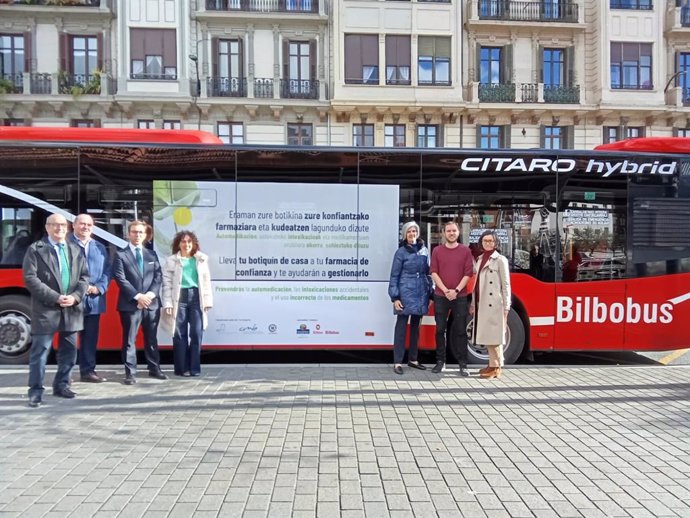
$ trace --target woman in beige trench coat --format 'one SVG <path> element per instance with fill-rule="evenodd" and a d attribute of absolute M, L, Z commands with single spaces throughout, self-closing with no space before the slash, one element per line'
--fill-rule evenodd
<path fill-rule="evenodd" d="M 473 344 L 486 346 L 489 356 L 489 366 L 480 370 L 480 377 L 485 378 L 500 377 L 503 364 L 503 348 L 506 340 L 507 318 L 511 305 L 511 291 L 508 260 L 498 252 L 498 242 L 496 234 L 491 231 L 485 231 L 480 238 L 482 253 L 476 260 L 474 268 L 476 280 L 473 292 L 473 298 L 469 313 L 474 316 L 473 335 Z"/>

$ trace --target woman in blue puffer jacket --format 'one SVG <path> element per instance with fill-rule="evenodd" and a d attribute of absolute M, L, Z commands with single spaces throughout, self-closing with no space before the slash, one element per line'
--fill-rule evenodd
<path fill-rule="evenodd" d="M 403 374 L 402 363 L 405 351 L 405 342 L 408 319 L 410 324 L 410 341 L 408 361 L 408 366 L 425 371 L 426 367 L 418 362 L 418 340 L 421 317 L 428 312 L 429 298 L 432 288 L 429 272 L 429 253 L 423 241 L 419 237 L 419 226 L 413 221 L 402 225 L 402 239 L 394 256 L 392 265 L 388 292 L 394 307 L 394 311 L 397 316 L 394 335 L 394 373 Z"/>

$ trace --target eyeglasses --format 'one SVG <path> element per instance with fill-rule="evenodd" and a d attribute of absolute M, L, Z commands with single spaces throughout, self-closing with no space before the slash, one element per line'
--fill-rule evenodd
<path fill-rule="evenodd" d="M 48 225 L 55 227 L 63 228 L 67 228 L 69 224 L 65 223 L 48 223 Z"/>

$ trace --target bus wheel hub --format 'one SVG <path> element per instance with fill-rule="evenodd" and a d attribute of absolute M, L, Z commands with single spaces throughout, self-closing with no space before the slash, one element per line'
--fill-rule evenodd
<path fill-rule="evenodd" d="M 18 315 L 7 314 L 0 317 L 0 352 L 7 354 L 16 354 L 25 351 L 28 347 L 30 340 L 30 328 L 28 322 Z"/>

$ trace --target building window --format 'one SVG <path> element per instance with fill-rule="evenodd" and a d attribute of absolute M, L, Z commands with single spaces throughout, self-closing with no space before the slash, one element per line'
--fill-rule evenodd
<path fill-rule="evenodd" d="M 363 146 L 372 147 L 375 145 L 374 140 L 374 124 L 353 124 L 353 146 Z"/>
<path fill-rule="evenodd" d="M 281 83 L 281 96 L 284 98 L 307 98 L 314 99 L 318 98 L 318 81 L 315 80 L 316 72 L 316 45 L 314 41 L 284 41 L 284 54 L 283 59 L 284 73 L 284 77 Z"/>
<path fill-rule="evenodd" d="M 541 147 L 544 149 L 558 150 L 559 149 L 572 149 L 574 146 L 573 140 L 574 134 L 573 127 L 567 126 L 542 126 L 541 131 Z"/>
<path fill-rule="evenodd" d="M 405 138 L 406 126 L 403 124 L 385 124 L 384 139 L 384 146 L 389 147 L 405 147 L 406 145 Z"/>
<path fill-rule="evenodd" d="M 450 67 L 451 45 L 451 38 L 447 37 L 438 37 L 420 36 L 418 39 L 418 85 L 450 85 Z"/>
<path fill-rule="evenodd" d="M 163 123 L 163 129 L 172 130 L 177 130 L 181 129 L 181 122 L 178 120 L 164 120 Z"/>
<path fill-rule="evenodd" d="M 438 125 L 425 125 L 417 125 L 417 147 L 431 148 L 440 146 L 440 134 Z"/>
<path fill-rule="evenodd" d="M 379 62 L 378 35 L 364 35 L 350 34 L 345 36 L 345 84 L 379 84 Z"/>
<path fill-rule="evenodd" d="M 12 118 L 8 118 L 10 119 L 3 119 L 3 126 L 7 126 L 20 127 L 27 126 L 27 125 L 24 119 Z"/>
<path fill-rule="evenodd" d="M 643 10 L 652 10 L 653 8 L 652 0 L 610 0 L 610 9 L 620 9 Z"/>
<path fill-rule="evenodd" d="M 0 87 L 0 93 L 21 93 L 23 90 L 23 74 L 25 70 L 25 58 L 24 37 L 21 35 L 11 35 L 5 34 L 0 36 L 0 80 L 4 82 Z"/>
<path fill-rule="evenodd" d="M 674 136 L 681 137 L 690 137 L 690 128 L 674 128 Z"/>
<path fill-rule="evenodd" d="M 309 146 L 313 145 L 313 130 L 311 124 L 304 124 L 296 123 L 294 124 L 288 124 L 287 129 L 288 139 L 288 145 L 297 146 Z"/>
<path fill-rule="evenodd" d="M 478 127 L 477 134 L 477 143 L 479 148 L 486 149 L 497 149 L 510 147 L 508 143 L 510 126 L 483 125 Z"/>
<path fill-rule="evenodd" d="M 678 52 L 676 60 L 676 85 L 681 88 L 682 96 L 682 100 L 684 104 L 690 103 L 690 52 Z"/>
<path fill-rule="evenodd" d="M 245 96 L 244 66 L 243 63 L 243 42 L 239 39 L 219 39 L 214 41 L 214 59 L 212 85 L 210 95 L 217 96 Z"/>
<path fill-rule="evenodd" d="M 137 123 L 137 128 L 140 129 L 155 129 L 155 122 L 154 120 L 150 120 L 146 119 L 148 120 L 138 120 Z"/>
<path fill-rule="evenodd" d="M 637 138 L 644 137 L 645 135 L 644 127 L 620 126 L 605 126 L 603 129 L 604 135 L 603 142 L 608 143 L 631 138 Z"/>
<path fill-rule="evenodd" d="M 501 84 L 504 82 L 502 61 L 503 47 L 480 47 L 480 59 L 479 82 L 482 84 Z"/>
<path fill-rule="evenodd" d="M 628 43 L 612 42 L 610 47 L 611 51 L 611 89 L 634 89 L 649 90 L 653 88 L 652 79 L 652 44 L 646 43 Z"/>
<path fill-rule="evenodd" d="M 244 135 L 244 128 L 242 123 L 236 122 L 219 122 L 217 126 L 217 136 L 226 144 L 245 144 Z"/>
<path fill-rule="evenodd" d="M 543 51 L 543 82 L 545 87 L 564 86 L 564 68 L 565 54 L 564 49 L 544 48 Z"/>
<path fill-rule="evenodd" d="M 100 120 L 94 119 L 71 119 L 70 122 L 70 127 L 89 128 L 93 128 L 100 127 Z"/>
<path fill-rule="evenodd" d="M 410 36 L 386 35 L 386 85 L 407 85 L 411 84 L 410 74 L 411 68 L 411 57 Z"/>
<path fill-rule="evenodd" d="M 176 60 L 177 52 L 176 29 L 130 29 L 130 43 L 131 79 L 177 80 L 177 67 Z"/>
<path fill-rule="evenodd" d="M 99 58 L 98 39 L 94 36 L 70 36 L 70 69 L 71 73 L 84 79 L 89 78 L 97 71 Z"/>

